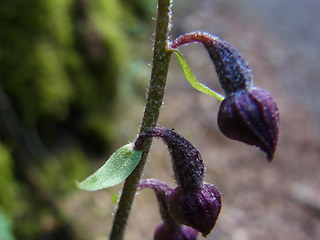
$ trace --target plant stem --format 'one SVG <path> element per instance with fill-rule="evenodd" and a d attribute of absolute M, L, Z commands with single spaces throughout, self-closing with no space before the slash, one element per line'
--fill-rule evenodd
<path fill-rule="evenodd" d="M 168 34 L 170 26 L 171 10 L 172 0 L 158 0 L 158 11 L 156 27 L 156 32 L 154 46 L 154 51 L 152 69 L 147 98 L 142 122 L 140 132 L 145 132 L 148 128 L 157 126 L 158 117 L 163 100 L 171 52 L 167 48 Z M 110 240 L 122 240 L 123 238 L 125 228 L 132 205 L 138 184 L 144 168 L 151 144 L 151 140 L 146 144 L 140 161 L 138 165 L 129 177 L 125 181 L 120 199 L 118 205 L 110 235 Z"/>

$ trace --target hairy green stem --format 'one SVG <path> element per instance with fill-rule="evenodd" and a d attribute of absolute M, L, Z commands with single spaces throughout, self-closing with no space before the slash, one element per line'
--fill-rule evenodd
<path fill-rule="evenodd" d="M 145 132 L 148 128 L 157 126 L 158 117 L 163 100 L 168 70 L 170 59 L 171 51 L 168 51 L 167 46 L 168 34 L 170 26 L 171 8 L 172 0 L 158 0 L 158 11 L 154 47 L 154 51 L 151 76 L 147 98 L 142 122 L 140 132 Z M 132 205 L 135 196 L 136 190 L 144 168 L 151 144 L 150 140 L 145 146 L 141 159 L 138 165 L 132 173 L 126 180 L 124 184 L 112 227 L 110 236 L 110 240 L 119 240 L 123 239 L 124 232 L 127 221 Z"/>

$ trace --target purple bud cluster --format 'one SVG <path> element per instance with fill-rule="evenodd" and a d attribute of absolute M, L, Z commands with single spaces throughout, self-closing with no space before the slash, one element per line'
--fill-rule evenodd
<path fill-rule="evenodd" d="M 196 240 L 199 231 L 205 237 L 209 234 L 215 225 L 221 210 L 221 198 L 220 194 L 214 185 L 203 182 L 205 169 L 199 151 L 188 141 L 172 130 L 156 127 L 147 130 L 139 135 L 135 142 L 136 150 L 142 150 L 146 141 L 154 137 L 161 138 L 167 146 L 171 156 L 173 169 L 177 187 L 173 189 L 164 183 L 154 179 L 141 180 L 139 188 L 150 188 L 155 191 L 159 205 L 162 221 L 156 230 L 154 236 L 154 240 Z M 222 133 L 229 138 L 257 146 L 266 153 L 269 161 L 273 158 L 277 143 L 280 118 L 277 106 L 268 91 L 253 86 L 252 74 L 247 62 L 236 49 L 226 42 L 206 33 L 195 32 L 183 35 L 170 43 L 170 47 L 174 49 L 181 45 L 193 42 L 199 42 L 204 45 L 216 69 L 220 84 L 226 95 L 220 106 L 218 117 L 218 125 Z"/>
<path fill-rule="evenodd" d="M 204 236 L 208 235 L 214 226 L 218 218 L 221 208 L 221 199 L 220 194 L 214 185 L 203 182 L 204 174 L 204 166 L 199 152 L 191 143 L 172 130 L 157 127 L 151 128 L 145 132 L 139 135 L 135 142 L 135 148 L 139 150 L 143 148 L 144 142 L 148 139 L 154 137 L 159 137 L 165 142 L 171 155 L 173 169 L 176 180 L 178 186 L 174 189 L 170 189 L 167 185 L 156 180 L 144 180 L 139 184 L 140 188 L 147 187 L 154 189 L 156 193 L 160 207 L 160 211 L 163 221 L 162 225 L 159 226 L 156 232 L 158 237 L 163 234 L 167 236 L 167 233 L 173 230 L 174 222 L 188 226 L 200 233 Z M 175 228 L 174 233 L 183 229 L 184 234 L 190 235 L 191 228 Z M 159 239 L 170 239 L 168 238 L 157 238 Z"/>

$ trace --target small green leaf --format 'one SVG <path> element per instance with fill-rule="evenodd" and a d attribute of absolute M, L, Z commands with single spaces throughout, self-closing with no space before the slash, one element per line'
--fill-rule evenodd
<path fill-rule="evenodd" d="M 218 100 L 221 101 L 223 101 L 224 97 L 218 93 L 210 89 L 210 88 L 199 82 L 197 80 L 192 73 L 185 59 L 181 53 L 176 49 L 174 51 L 176 54 L 183 72 L 186 78 L 191 85 L 193 87 L 197 90 L 208 95 L 212 96 Z"/>
<path fill-rule="evenodd" d="M 103 166 L 90 176 L 81 182 L 76 182 L 77 187 L 83 190 L 92 191 L 100 190 L 106 188 L 117 185 L 126 179 L 131 173 L 135 168 L 139 162 L 143 151 L 135 150 L 133 145 L 135 144 L 131 143 L 122 147 L 112 154 Z"/>

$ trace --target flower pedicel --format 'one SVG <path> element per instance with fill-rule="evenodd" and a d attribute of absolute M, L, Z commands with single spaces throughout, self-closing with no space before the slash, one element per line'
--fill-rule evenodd
<path fill-rule="evenodd" d="M 179 224 L 176 220 L 172 218 L 169 212 L 168 205 L 168 196 L 175 190 L 167 185 L 167 184 L 155 179 L 144 179 L 146 180 L 141 180 L 138 186 L 139 189 L 148 188 L 153 189 L 156 195 L 162 220 L 162 222 L 157 227 L 154 234 L 154 240 L 196 240 L 198 235 L 198 231 L 190 227 Z"/>

